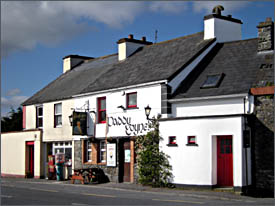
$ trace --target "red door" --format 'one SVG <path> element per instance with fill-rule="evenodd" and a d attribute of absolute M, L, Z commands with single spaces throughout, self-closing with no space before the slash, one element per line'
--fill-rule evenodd
<path fill-rule="evenodd" d="M 217 139 L 217 182 L 218 186 L 233 186 L 233 165 L 232 146 L 232 136 L 218 136 Z"/>
<path fill-rule="evenodd" d="M 34 177 L 34 142 L 27 142 L 28 154 L 29 154 L 28 156 L 28 160 L 29 164 L 28 167 L 29 177 Z"/>

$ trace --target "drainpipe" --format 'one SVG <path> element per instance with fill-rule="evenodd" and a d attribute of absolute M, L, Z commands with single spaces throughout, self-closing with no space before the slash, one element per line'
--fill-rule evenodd
<path fill-rule="evenodd" d="M 247 148 L 244 144 L 244 132 L 243 134 L 243 143 L 245 151 L 245 162 L 246 170 L 245 168 L 246 174 L 245 172 L 246 176 L 246 183 L 245 192 L 247 195 L 248 187 L 248 169 L 247 154 Z M 246 115 L 245 117 L 246 109 L 245 105 L 246 103 L 246 97 L 244 97 L 244 131 L 246 131 Z"/>

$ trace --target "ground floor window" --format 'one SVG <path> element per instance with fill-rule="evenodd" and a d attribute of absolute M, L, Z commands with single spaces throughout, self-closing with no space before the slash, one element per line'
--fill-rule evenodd
<path fill-rule="evenodd" d="M 87 140 L 83 140 L 82 143 L 82 162 L 85 163 L 89 163 L 96 164 L 101 163 L 105 164 L 106 163 L 107 155 L 107 146 L 105 140 L 97 141 Z"/>
<path fill-rule="evenodd" d="M 106 161 L 106 143 L 103 139 L 103 141 L 100 141 L 100 162 L 105 163 Z"/>
<path fill-rule="evenodd" d="M 72 160 L 72 143 L 71 141 L 68 141 L 64 142 L 54 142 L 53 145 L 53 155 L 57 154 L 58 153 L 64 153 L 65 155 L 65 161 L 67 162 L 71 162 Z"/>

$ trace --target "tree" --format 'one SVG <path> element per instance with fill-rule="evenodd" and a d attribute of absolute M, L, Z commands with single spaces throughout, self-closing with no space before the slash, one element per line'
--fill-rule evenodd
<path fill-rule="evenodd" d="M 138 136 L 136 142 L 137 159 L 138 167 L 138 172 L 139 176 L 138 178 L 138 182 L 144 185 L 150 185 L 154 187 L 167 186 L 169 185 L 169 180 L 172 176 L 171 170 L 172 168 L 168 160 L 169 156 L 167 155 L 159 149 L 159 141 L 163 140 L 159 133 L 159 125 L 158 121 L 159 117 L 156 119 L 154 118 L 151 125 L 152 131 L 149 131 L 146 135 Z"/>
<path fill-rule="evenodd" d="M 23 112 L 21 107 L 18 107 L 16 112 L 12 107 L 8 117 L 3 117 L 1 120 L 1 132 L 17 131 L 21 131 L 23 128 Z"/>

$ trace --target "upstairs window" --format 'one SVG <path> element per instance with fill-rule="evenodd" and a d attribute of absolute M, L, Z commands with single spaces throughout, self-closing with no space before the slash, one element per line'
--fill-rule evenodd
<path fill-rule="evenodd" d="M 36 127 L 38 128 L 42 128 L 43 126 L 43 108 L 42 106 L 38 106 L 37 108 L 36 106 Z"/>
<path fill-rule="evenodd" d="M 222 74 L 219 74 L 207 75 L 207 77 L 203 84 L 202 84 L 201 88 L 211 88 L 218 87 L 220 84 L 224 76 L 223 72 Z"/>
<path fill-rule="evenodd" d="M 98 123 L 106 123 L 106 97 L 101 97 L 99 98 L 98 99 Z"/>
<path fill-rule="evenodd" d="M 54 127 L 62 126 L 62 105 L 60 102 L 59 104 L 55 104 L 54 107 Z"/>
<path fill-rule="evenodd" d="M 132 92 L 134 93 L 128 93 L 127 96 L 127 101 L 126 99 L 127 103 L 126 101 L 127 105 L 127 108 L 137 108 L 137 92 Z"/>

